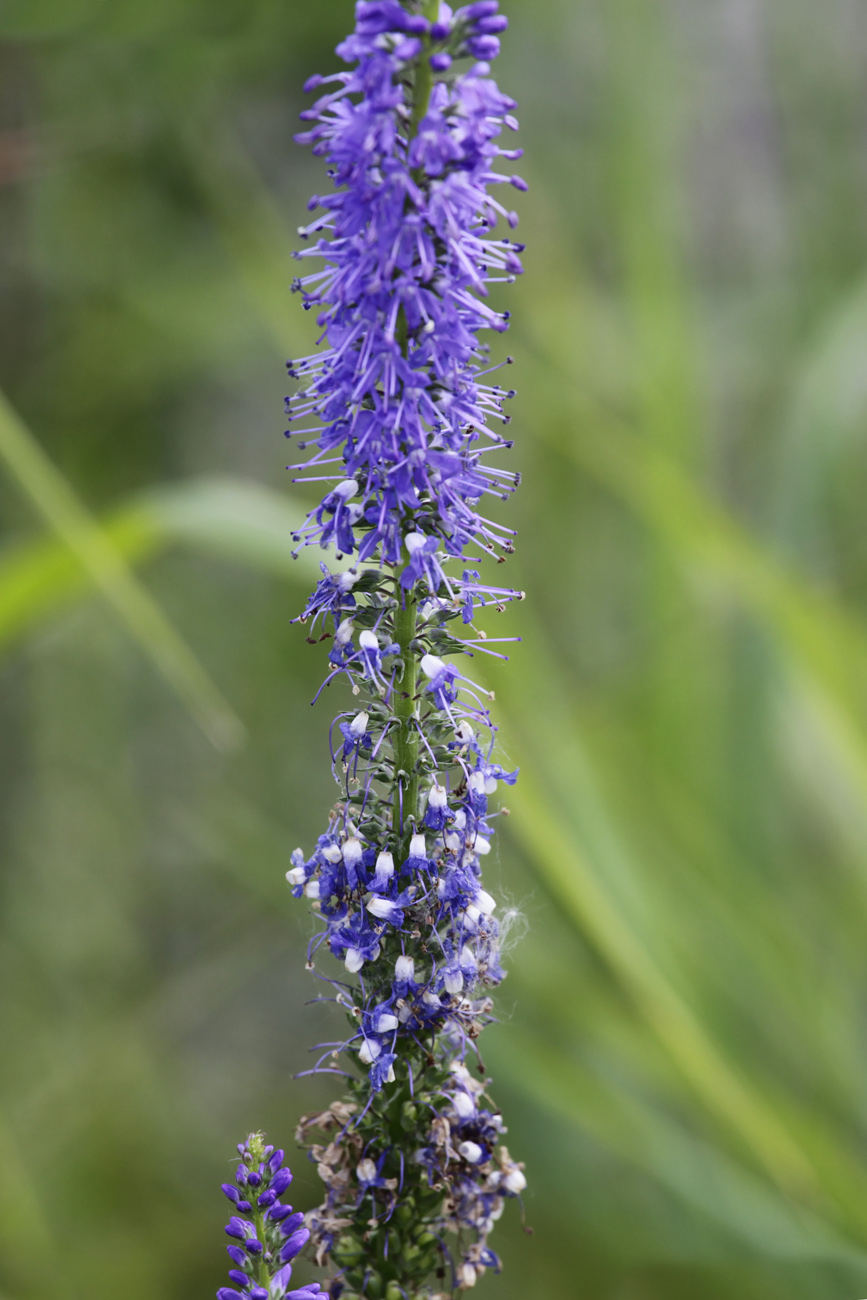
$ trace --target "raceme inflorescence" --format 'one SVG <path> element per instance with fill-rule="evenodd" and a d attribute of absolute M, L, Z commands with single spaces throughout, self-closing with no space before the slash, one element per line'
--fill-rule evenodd
<path fill-rule="evenodd" d="M 280 1201 L 292 1180 L 291 1170 L 283 1166 L 284 1152 L 265 1144 L 263 1134 L 256 1133 L 238 1146 L 239 1160 L 234 1184 L 222 1184 L 222 1190 L 232 1204 L 233 1212 L 224 1230 L 232 1242 L 227 1248 L 233 1266 L 228 1273 L 233 1286 L 219 1288 L 216 1300 L 314 1300 L 322 1295 L 320 1284 L 313 1283 L 291 1290 L 292 1262 L 309 1239 L 310 1233 L 304 1225 L 304 1215 Z"/>
<path fill-rule="evenodd" d="M 487 502 L 508 499 L 519 479 L 507 466 L 504 402 L 514 394 L 495 379 L 511 357 L 495 364 L 479 333 L 506 331 L 509 315 L 490 304 L 490 286 L 519 275 L 522 246 L 511 238 L 517 219 L 491 187 L 527 188 L 507 167 L 521 152 L 503 145 L 515 106 L 489 76 L 507 21 L 495 0 L 481 0 L 455 10 L 437 0 L 359 0 L 354 31 L 336 50 L 350 70 L 311 78 L 304 89 L 317 94 L 298 139 L 327 161 L 330 191 L 309 201 L 314 220 L 301 229 L 303 274 L 293 284 L 321 328 L 315 353 L 288 364 L 298 389 L 287 404 L 300 481 L 328 485 L 296 536 L 297 546 L 334 547 L 338 566 L 326 567 L 300 618 L 311 642 L 330 641 L 328 683 L 344 678 L 354 703 L 330 727 L 331 763 L 342 793 L 311 855 L 295 850 L 287 877 L 296 898 L 306 898 L 319 922 L 307 964 L 332 986 L 351 1026 L 345 1042 L 325 1044 L 314 1069 L 346 1076 L 346 1094 L 321 1113 L 303 1118 L 297 1132 L 325 1185 L 324 1201 L 305 1221 L 316 1263 L 330 1269 L 327 1287 L 334 1300 L 445 1300 L 500 1264 L 487 1240 L 508 1199 L 521 1196 L 526 1177 L 503 1143 L 504 1121 L 489 1097 L 476 1039 L 492 1014 L 491 990 L 502 978 L 498 905 L 481 880 L 499 812 L 488 803 L 500 784 L 516 780 L 497 760 L 489 693 L 457 664 L 478 653 L 503 655 L 475 621 L 482 610 L 501 609 L 524 594 L 482 579 L 483 560 L 503 561 L 513 548 L 513 532 L 489 516 Z"/>

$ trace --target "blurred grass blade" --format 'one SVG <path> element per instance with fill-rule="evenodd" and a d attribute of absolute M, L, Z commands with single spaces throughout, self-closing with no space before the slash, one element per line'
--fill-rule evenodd
<path fill-rule="evenodd" d="M 88 573 L 214 745 L 223 750 L 238 744 L 244 732 L 241 723 L 190 649 L 155 602 L 134 577 L 124 559 L 45 454 L 1 393 L 0 398 L 0 454 L 15 482 Z"/>
<path fill-rule="evenodd" d="M 830 594 L 788 569 L 766 546 L 682 470 L 668 454 L 649 446 L 600 414 L 606 437 L 558 440 L 556 446 L 637 513 L 655 536 L 665 542 L 689 586 L 702 576 L 727 585 L 765 630 L 805 711 L 821 726 L 859 800 L 867 800 L 867 689 L 867 629 Z"/>
<path fill-rule="evenodd" d="M 720 1149 L 698 1138 L 626 1088 L 612 1086 L 594 1069 L 583 1067 L 530 1031 L 509 1025 L 509 1056 L 533 1063 L 533 1069 L 515 1071 L 489 1051 L 497 1073 L 508 1073 L 513 1086 L 525 1091 L 536 1102 L 614 1152 L 622 1160 L 640 1168 L 701 1215 L 717 1223 L 735 1238 L 739 1246 L 769 1256 L 798 1259 L 832 1259 L 865 1270 L 867 1255 L 813 1215 L 793 1205 Z"/>
<path fill-rule="evenodd" d="M 862 442 L 867 401 L 867 380 L 863 360 L 867 346 L 867 281 L 861 280 L 854 289 L 839 295 L 817 333 L 815 341 L 798 368 L 783 423 L 772 502 L 776 533 L 789 553 L 811 559 L 826 551 L 828 520 L 823 508 L 833 476 L 852 448 Z"/>
<path fill-rule="evenodd" d="M 190 481 L 153 490 L 140 498 L 138 507 L 167 540 L 184 541 L 202 550 L 286 577 L 308 588 L 322 576 L 319 565 L 323 552 L 318 548 L 304 548 L 295 559 L 293 536 L 306 517 L 307 509 L 299 500 L 259 484 L 228 479 L 211 478 Z M 346 566 L 335 562 L 333 551 L 326 558 L 332 571 Z"/>
<path fill-rule="evenodd" d="M 605 876 L 600 864 L 590 863 L 576 837 L 565 832 L 558 810 L 528 764 L 509 801 L 516 815 L 509 824 L 555 897 L 582 933 L 586 934 L 638 1006 L 651 1029 L 712 1113 L 716 1114 L 758 1158 L 780 1186 L 799 1195 L 816 1193 L 816 1179 L 809 1163 L 770 1107 L 733 1072 L 681 995 L 661 971 L 639 936 L 600 882 Z"/>
<path fill-rule="evenodd" d="M 826 590 L 820 590 L 784 566 L 761 539 L 755 536 L 664 452 L 650 446 L 594 407 L 594 422 L 603 424 L 604 437 L 555 438 L 556 447 L 628 506 L 657 534 L 666 541 L 684 569 L 700 569 L 726 582 L 782 646 L 790 648 L 792 659 L 824 682 L 828 688 L 852 700 L 863 699 L 867 652 L 867 629 Z"/>
<path fill-rule="evenodd" d="M 255 483 L 209 480 L 194 480 L 148 492 L 123 505 L 100 522 L 103 535 L 128 566 L 147 561 L 178 542 L 284 576 L 308 586 L 319 576 L 318 561 L 310 550 L 304 550 L 296 561 L 292 557 L 292 534 L 305 516 L 302 505 Z M 87 568 L 66 544 L 47 536 L 12 547 L 0 558 L 0 650 L 68 602 L 88 594 L 96 580 L 93 568 Z"/>
<path fill-rule="evenodd" d="M 40 1272 L 52 1264 L 56 1266 L 54 1238 L 33 1177 L 27 1161 L 22 1154 L 20 1141 L 16 1141 L 4 1116 L 0 1113 L 0 1240 L 4 1247 L 4 1263 L 24 1275 L 37 1265 Z"/>

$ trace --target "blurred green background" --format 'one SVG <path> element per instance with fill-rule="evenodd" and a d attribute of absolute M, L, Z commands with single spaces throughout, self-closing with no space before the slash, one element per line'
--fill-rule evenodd
<path fill-rule="evenodd" d="M 867 1295 L 867 10 L 861 0 L 513 0 L 498 80 L 521 101 L 527 275 L 511 290 L 514 420 L 525 484 L 509 509 L 520 547 L 502 576 L 530 594 L 495 627 L 525 636 L 508 667 L 487 665 L 508 759 L 522 768 L 492 879 L 525 918 L 485 1051 L 516 1155 L 528 1161 L 527 1236 L 512 1205 L 497 1232 L 507 1271 L 481 1283 L 480 1296 L 622 1300 L 830 1300 Z M 330 1027 L 302 961 L 309 920 L 282 880 L 291 848 L 312 843 L 333 797 L 324 736 L 340 696 L 309 709 L 324 659 L 290 624 L 315 573 L 315 559 L 290 563 L 288 533 L 309 499 L 290 486 L 282 423 L 283 359 L 310 349 L 314 325 L 288 293 L 294 233 L 323 169 L 292 141 L 305 76 L 335 67 L 333 46 L 351 24 L 350 0 L 0 0 L 0 390 L 0 656 L 0 1295 L 3 1300 L 186 1300 L 211 1295 L 224 1276 L 222 1181 L 237 1139 L 260 1125 L 292 1152 L 296 1117 L 331 1097 L 329 1081 L 293 1080 Z M 317 1178 L 299 1164 L 296 1203 L 313 1204 Z"/>

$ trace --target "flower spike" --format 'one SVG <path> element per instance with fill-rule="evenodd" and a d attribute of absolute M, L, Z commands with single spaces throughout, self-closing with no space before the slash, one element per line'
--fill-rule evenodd
<path fill-rule="evenodd" d="M 320 330 L 316 352 L 288 363 L 295 390 L 287 405 L 297 481 L 323 485 L 294 541 L 335 551 L 299 618 L 310 642 L 329 640 L 327 685 L 343 678 L 353 693 L 330 728 L 330 758 L 342 792 L 312 852 L 294 851 L 286 881 L 319 922 L 307 959 L 349 1018 L 345 1041 L 325 1044 L 312 1070 L 346 1076 L 348 1095 L 300 1122 L 297 1135 L 325 1184 L 325 1200 L 302 1221 L 279 1201 L 282 1175 L 255 1134 L 242 1149 L 237 1186 L 229 1186 L 232 1272 L 219 1300 L 279 1300 L 316 1294 L 317 1286 L 288 1292 L 292 1261 L 308 1238 L 316 1263 L 328 1269 L 331 1300 L 443 1300 L 500 1265 L 487 1240 L 508 1199 L 521 1196 L 527 1179 L 503 1143 L 505 1125 L 489 1095 L 476 1040 L 492 1016 L 491 992 L 502 978 L 497 902 L 483 884 L 482 864 L 492 851 L 497 813 L 489 804 L 500 783 L 516 781 L 498 759 L 490 693 L 454 657 L 502 653 L 474 623 L 480 613 L 523 598 L 523 592 L 491 584 L 479 566 L 487 558 L 503 562 L 515 549 L 511 530 L 488 517 L 486 497 L 507 500 L 520 478 L 500 462 L 513 443 L 501 431 L 512 389 L 493 381 L 500 366 L 482 334 L 502 335 L 510 320 L 490 288 L 520 275 L 522 246 L 511 237 L 518 218 L 500 196 L 528 187 L 510 168 L 521 150 L 504 146 L 504 133 L 516 130 L 515 105 L 489 76 L 507 21 L 494 0 L 454 8 L 437 0 L 357 0 L 355 31 L 336 48 L 347 70 L 306 82 L 314 101 L 302 114 L 305 130 L 295 138 L 327 162 L 330 190 L 310 200 L 311 221 L 300 229 L 298 293 Z"/>
<path fill-rule="evenodd" d="M 291 1290 L 292 1262 L 310 1237 L 302 1213 L 295 1213 L 279 1199 L 292 1181 L 292 1173 L 283 1164 L 284 1152 L 265 1144 L 264 1135 L 255 1133 L 237 1147 L 240 1157 L 235 1184 L 222 1184 L 222 1190 L 235 1210 L 224 1230 L 232 1243 L 226 1247 L 233 1265 L 228 1273 L 232 1286 L 218 1288 L 216 1300 L 309 1300 L 321 1294 L 320 1283 L 313 1283 Z"/>

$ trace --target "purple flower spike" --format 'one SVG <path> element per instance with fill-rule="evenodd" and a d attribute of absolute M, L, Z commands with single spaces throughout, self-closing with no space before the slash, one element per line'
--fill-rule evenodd
<path fill-rule="evenodd" d="M 480 674 L 454 657 L 506 657 L 501 644 L 518 638 L 490 636 L 476 621 L 524 594 L 493 582 L 484 566 L 507 561 L 515 544 L 498 511 L 520 482 L 508 465 L 507 402 L 516 394 L 499 373 L 513 361 L 494 352 L 510 322 L 499 289 L 522 273 L 522 245 L 510 234 L 519 220 L 504 197 L 528 186 L 512 169 L 522 153 L 507 136 L 518 128 L 513 102 L 489 75 L 508 21 L 496 0 L 478 0 L 453 10 L 447 0 L 356 0 L 354 31 L 336 48 L 344 69 L 306 83 L 313 96 L 297 138 L 328 170 L 299 231 L 299 275 L 293 285 L 316 324 L 308 354 L 287 364 L 295 390 L 286 407 L 296 482 L 315 485 L 308 516 L 294 535 L 295 553 L 313 544 L 334 552 L 299 618 L 311 644 L 328 639 L 326 686 L 343 676 L 351 690 L 327 734 L 331 768 L 341 793 L 312 852 L 293 851 L 285 878 L 318 925 L 307 959 L 349 1018 L 344 1042 L 326 1042 L 311 1071 L 351 1075 L 349 1095 L 301 1122 L 297 1135 L 325 1184 L 324 1202 L 305 1216 L 279 1201 L 292 1176 L 257 1134 L 242 1145 L 238 1181 L 248 1201 L 228 1195 L 244 1218 L 233 1281 L 249 1276 L 242 1300 L 325 1300 L 317 1282 L 290 1290 L 292 1262 L 308 1242 L 317 1264 L 334 1267 L 325 1288 L 329 1295 L 431 1297 L 467 1290 L 500 1262 L 487 1240 L 508 1199 L 521 1196 L 527 1179 L 502 1142 L 505 1124 L 490 1100 L 475 1042 L 494 1012 L 491 993 L 503 977 L 497 901 L 483 883 L 501 813 L 494 794 L 517 776 L 497 760 L 497 731 Z"/>
<path fill-rule="evenodd" d="M 505 538 L 477 509 L 481 497 L 508 495 L 515 476 L 480 460 L 479 447 L 499 448 L 505 441 L 493 426 L 502 418 L 503 390 L 479 382 L 488 360 L 476 336 L 479 330 L 504 331 L 508 318 L 487 305 L 488 283 L 521 273 L 521 263 L 509 240 L 489 235 L 505 208 L 487 192 L 490 184 L 509 181 L 496 172 L 497 140 L 515 104 L 476 69 L 434 87 L 416 136 L 407 143 L 401 135 L 399 78 L 403 61 L 415 58 L 407 32 L 421 29 L 398 3 L 357 7 L 357 30 L 337 51 L 358 69 L 342 76 L 340 90 L 324 95 L 305 116 L 317 124 L 298 138 L 329 158 L 336 190 L 318 202 L 327 211 L 301 234 L 321 236 L 297 256 L 324 261 L 324 269 L 300 277 L 296 285 L 324 328 L 325 349 L 290 366 L 302 386 L 290 406 L 290 419 L 321 424 L 303 446 L 316 452 L 294 467 L 320 480 L 319 467 L 342 455 L 345 479 L 328 493 L 297 536 L 300 545 L 335 542 L 341 553 L 398 564 L 407 515 L 422 510 L 447 553 L 458 554 L 468 539 L 495 555 Z M 478 57 L 494 58 L 499 45 L 492 33 L 507 21 L 485 6 L 461 11 L 469 24 L 468 49 Z M 428 56 L 432 70 L 443 73 L 451 66 L 452 53 L 439 49 Z M 441 569 L 425 573 L 432 591 L 442 585 Z M 385 32 L 404 34 L 388 48 Z M 436 184 L 419 184 L 419 173 L 436 180 Z"/>
<path fill-rule="evenodd" d="M 291 1277 L 291 1267 L 285 1261 L 296 1256 L 310 1234 L 302 1227 L 304 1216 L 281 1204 L 278 1197 L 291 1183 L 292 1173 L 281 1165 L 285 1153 L 265 1144 L 262 1134 L 252 1134 L 238 1147 L 241 1157 L 236 1180 L 243 1186 L 255 1186 L 259 1191 L 254 1209 L 246 1202 L 238 1201 L 238 1206 L 245 1206 L 250 1219 L 233 1216 L 226 1228 L 226 1233 L 243 1244 L 238 1246 L 231 1245 L 226 1248 L 235 1266 L 229 1271 L 229 1280 L 242 1291 L 224 1287 L 218 1292 L 218 1300 L 281 1300 Z M 224 1183 L 221 1190 L 233 1201 L 238 1195 L 236 1188 Z M 262 1268 L 267 1271 L 270 1290 L 263 1285 Z M 291 1244 L 291 1253 L 280 1259 L 280 1254 Z M 282 1240 L 287 1232 L 293 1234 L 287 1243 Z"/>

